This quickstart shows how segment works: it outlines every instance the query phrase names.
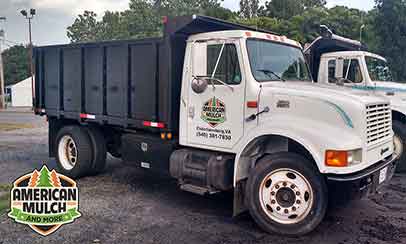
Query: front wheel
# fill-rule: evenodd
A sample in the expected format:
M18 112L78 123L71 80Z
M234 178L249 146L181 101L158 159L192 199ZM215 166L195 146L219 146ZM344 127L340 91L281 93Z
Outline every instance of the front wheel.
M394 120L392 126L393 126L394 136L394 152L396 153L398 162L397 165L396 172L402 173L406 173L406 155L405 151L406 145L406 130L405 126L402 122Z
M323 178L312 163L299 155L284 152L266 156L259 160L249 177L246 190L247 203L250 213L261 228L268 232L294 236L301 235L311 232L323 219L327 209L328 201L327 187Z

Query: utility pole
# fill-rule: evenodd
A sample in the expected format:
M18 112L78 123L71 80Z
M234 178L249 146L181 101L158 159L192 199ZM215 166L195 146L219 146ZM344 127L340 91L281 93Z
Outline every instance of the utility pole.
M5 33L3 29L0 29L0 109L5 109L5 90L4 71L3 64L2 51L2 42L4 41L5 37ZM0 16L0 21L6 21L6 18Z
M34 67L32 57L33 59L33 50L32 37L32 33L31 24L32 20L36 14L36 10L34 9L30 9L29 13L25 10L21 10L20 14L21 13L28 21L29 29L29 59L30 71L31 79L32 93L33 105L34 107L35 97L34 78Z

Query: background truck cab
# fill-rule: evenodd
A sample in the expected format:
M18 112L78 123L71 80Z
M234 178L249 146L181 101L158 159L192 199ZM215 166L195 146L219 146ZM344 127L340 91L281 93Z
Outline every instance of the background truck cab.
M395 152L399 160L397 171L402 172L406 172L406 152L405 154L406 140L406 83L402 82L394 81L388 64L385 58L373 53L367 51L367 47L358 41L342 37L334 34L325 26L321 26L321 31L322 35L313 41L304 51L313 77L318 84L335 84L348 87L355 90L366 91L371 94L383 96L391 100L391 111L393 129L395 134L394 138ZM375 129L379 130L388 125L381 124Z
M164 37L149 39L36 47L36 113L49 117L49 149L51 157L56 157L59 172L76 178L102 171L106 162L106 151L136 167L168 174L177 180L182 190L204 195L234 190L234 215L247 210L264 230L290 235L300 235L312 231L322 220L326 212L329 195L372 193L385 182L391 179L394 166L391 120L384 116L390 109L389 102L384 98L313 84L300 44L281 35L202 16L190 16L164 19ZM389 123L389 128L383 129L379 137L373 136L368 129L368 113L379 114L378 122Z

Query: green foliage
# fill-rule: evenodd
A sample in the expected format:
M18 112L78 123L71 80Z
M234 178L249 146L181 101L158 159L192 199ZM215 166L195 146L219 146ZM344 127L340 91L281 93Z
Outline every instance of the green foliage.
M201 14L224 19L231 19L235 14L230 10L223 8L220 4L222 0L136 0L130 0L129 9L122 12L113 12L107 11L101 20L97 20L97 16L94 12L86 11L78 16L72 25L67 28L67 35L71 42L81 42L130 39L156 36L160 36L162 32L162 26L161 21L163 16L175 16L197 14Z
M258 13L259 9L259 0L241 0L240 3L240 15L244 18L249 18L256 17Z
M302 1L300 0L273 0L268 2L267 3L266 1L265 6L261 7L259 11L261 16L265 16L280 19L287 20L294 16L301 14L304 12L304 6Z
M406 55L406 2L402 0L376 0L377 7L368 12L342 6L338 6L329 9L325 7L326 0L269 0L259 8L259 0L240 0L240 12L234 12L221 6L222 0L130 0L129 9L121 12L106 12L99 20L95 13L87 11L77 17L73 24L68 27L68 37L73 42L80 42L140 38L162 35L161 16L175 16L195 14L201 14L215 17L263 29L271 30L296 40L303 44L312 42L319 34L319 26L323 24L328 26L337 34L354 39L359 40L361 26L365 25L362 32L362 40L372 51L380 53L388 59L393 67L395 76L400 79L406 79L405 59Z
M5 184L0 184L0 217L3 213L4 215L8 210L10 206L10 191L12 187L11 185Z
M383 54L388 60L391 66L395 78L399 80L406 80L406 38L406 2L403 0L376 0L376 6L377 10L373 23L377 35L376 36L380 45L375 47L377 51Z
M98 40L98 36L100 32L100 29L99 24L96 19L97 16L95 12L89 11L85 11L84 13L79 15L75 20L72 26L70 26L66 29L68 30L67 34L68 38L70 38L72 42L76 42L83 39L83 40L92 41Z
M179 16L195 14L206 14L206 9L221 8L219 0L155 0L154 6L158 12L162 16Z
M30 75L30 70L28 56L29 51L28 48L21 45L17 45L5 50L2 54L4 65L4 71L5 85L11 85L16 83L29 77Z

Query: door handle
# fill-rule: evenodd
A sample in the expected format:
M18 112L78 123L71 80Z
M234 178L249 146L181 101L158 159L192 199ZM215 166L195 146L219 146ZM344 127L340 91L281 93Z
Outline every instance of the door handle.
M263 110L255 114L250 115L247 119L246 117L246 122L249 122L254 120L261 114L266 113L270 111L270 109L267 105Z

